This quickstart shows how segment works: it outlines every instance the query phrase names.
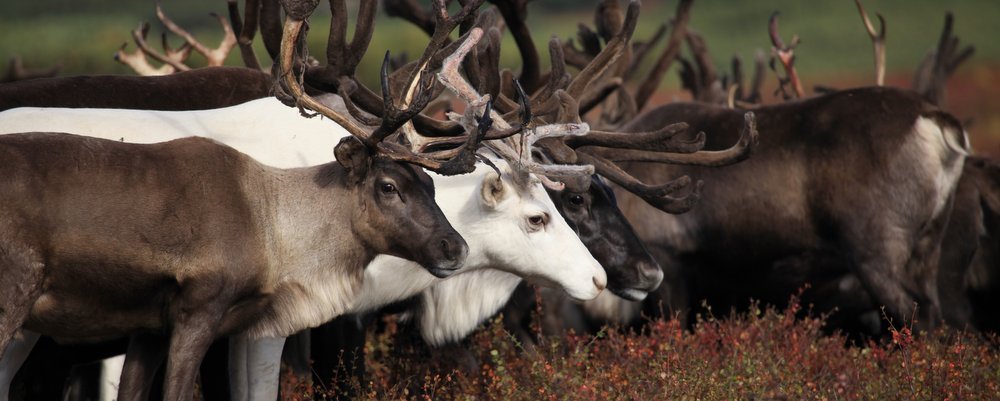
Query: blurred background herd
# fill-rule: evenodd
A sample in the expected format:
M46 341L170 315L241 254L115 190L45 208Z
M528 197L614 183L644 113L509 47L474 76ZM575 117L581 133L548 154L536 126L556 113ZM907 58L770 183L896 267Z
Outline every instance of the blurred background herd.
M874 83L872 48L852 0L781 0L755 1L699 0L693 8L690 27L705 37L711 55L719 71L728 71L731 58L738 55L749 66L756 50L771 51L766 29L768 17L775 11L780 11L780 32L788 40L794 33L803 40L796 50L796 65L809 94L815 84L839 89ZM1000 157L1000 23L1000 0L869 0L864 3L870 14L881 13L887 20L887 84L909 88L914 69L937 42L947 10L955 14L954 31L962 46L973 45L976 53L949 80L947 110L967 122L976 152ZM114 62L113 53L126 43L129 51L136 49L129 33L144 21L152 23L148 41L157 45L163 27L155 17L153 0L30 0L0 2L0 58L20 57L28 69L60 65L59 75L96 74L134 74L127 66ZM563 38L575 37L578 23L592 25L595 0L537 0L529 4L529 25L545 61L546 41L553 35ZM428 38L413 25L380 12L372 44L360 69L362 78L371 87L377 86L375 79L383 50L413 53L423 48ZM211 47L221 39L222 30L210 13L227 14L225 0L162 0L162 6L169 17ZM645 0L635 40L644 40L673 15L678 1ZM662 85L658 100L651 104L685 99L688 95L681 91L675 65ZM312 53L322 53L329 13L324 5L312 21ZM503 44L501 65L514 69L519 67L518 53L509 35ZM772 96L779 84L771 71L764 86L764 96ZM195 53L187 63L194 67L203 65L205 60ZM242 65L235 51L226 64ZM178 36L167 35L174 47L182 43ZM258 55L267 55L258 39Z

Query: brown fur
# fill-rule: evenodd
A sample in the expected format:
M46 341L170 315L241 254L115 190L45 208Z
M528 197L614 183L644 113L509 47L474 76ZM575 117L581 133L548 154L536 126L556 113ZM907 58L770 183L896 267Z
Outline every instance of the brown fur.
M0 84L0 111L18 107L118 108L165 110L193 110L225 107L268 96L272 82L270 76L260 71L245 68L213 67L192 70L164 76L150 77L111 75L79 76L37 79Z
M751 297L781 304L802 283L846 270L858 274L865 289L898 321L913 316L913 302L919 302L922 328L933 326L940 318L934 263L950 203L950 189L938 189L938 169L959 171L964 151L922 142L926 139L915 133L914 122L923 115L947 129L946 146L965 146L963 131L913 92L889 88L860 88L814 98L755 109L761 142L747 161L726 167L708 168L632 163L625 170L645 182L657 182L684 174L706 181L701 203L690 212L675 216L662 214L621 190L621 207L667 272L661 291L669 307L686 311L694 302L707 297L718 308L743 304ZM688 122L692 132L703 131L709 135L705 149L723 149L735 140L742 122L743 111L699 104L668 104L652 110L622 129L628 132L649 130L680 121ZM941 161L928 160L923 149L939 149Z
M429 177L416 167L369 155L342 166L335 163L285 171L264 166L235 150L204 138L189 138L159 144L138 145L63 134L33 133L2 136L0 147L0 242L4 251L1 268L5 310L0 321L0 349L4 349L14 331L22 327L66 341L91 341L135 335L137 355L163 354L147 338L170 338L166 399L191 399L197 365L213 338L247 329L258 335L285 335L322 322L345 310L362 277L362 268L379 252L416 260L427 266L447 269L460 254L442 253L441 242L448 241L455 250L466 246L435 205ZM337 151L369 152L352 138L342 141ZM395 193L378 192L387 181L396 184ZM122 387L135 389L136 383L126 380Z

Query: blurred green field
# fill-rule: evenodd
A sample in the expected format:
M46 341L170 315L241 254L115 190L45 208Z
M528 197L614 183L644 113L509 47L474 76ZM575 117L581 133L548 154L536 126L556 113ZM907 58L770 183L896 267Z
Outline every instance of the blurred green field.
M755 49L769 49L765 22L772 11L781 11L780 27L786 40L796 32L804 41L797 51L799 69L805 77L869 72L872 60L870 45L852 0L802 1L798 0L741 1L703 0L695 3L691 26L705 36L717 64L723 67L735 53L749 60ZM130 31L142 21L154 22L150 40L154 42L163 28L155 20L152 1L68 0L35 0L0 2L0 58L20 54L29 66L63 65L63 74L102 73L131 73L128 69L114 62L111 55L121 44L130 41ZM881 12L888 20L888 67L890 71L910 71L936 42L946 9L956 13L956 32L963 42L977 46L974 64L1000 61L1000 47L993 44L1000 35L1000 2L993 0L965 0L944 2L931 0L867 0L870 13ZM545 52L545 43L552 34L567 39L575 34L578 21L591 23L594 1L550 2L539 0L531 3L529 20L540 49ZM162 5L173 19L193 32L206 43L216 43L222 32L209 12L226 13L225 1L165 0ZM377 63L384 49L414 53L423 46L427 37L406 23L381 15L373 42L365 63L366 71L377 71ZM677 1L648 1L644 3L637 38L644 38L673 14ZM314 18L314 52L320 52L328 18ZM515 68L518 64L516 50L509 38L504 50L503 65ZM193 55L191 64L197 65L204 61ZM238 57L233 56L229 62L239 64Z

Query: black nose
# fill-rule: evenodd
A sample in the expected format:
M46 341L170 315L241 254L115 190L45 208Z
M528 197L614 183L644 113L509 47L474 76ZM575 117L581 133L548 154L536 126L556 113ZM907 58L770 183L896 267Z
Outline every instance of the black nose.
M442 252L445 258L450 261L454 261L457 256L453 252L453 247L450 240L446 238L445 239L441 239L440 244Z
M444 262L441 267L448 269L456 269L462 266L464 263L469 251L468 246L464 239L461 236L457 235L446 235L439 240L439 246L440 254Z

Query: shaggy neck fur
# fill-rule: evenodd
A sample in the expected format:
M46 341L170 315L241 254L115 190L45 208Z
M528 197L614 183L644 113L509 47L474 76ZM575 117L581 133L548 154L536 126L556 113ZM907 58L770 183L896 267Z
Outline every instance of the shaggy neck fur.
M495 269L482 269L461 274L443 281L423 292L416 318L419 324L421 334L425 341L432 345L437 346L462 339L471 333L482 321L498 312L507 302L522 279L518 276Z
M270 296L270 304L261 317L247 332L252 337L287 336L306 328L317 326L349 310L362 281L364 266L374 258L374 252L367 250L352 231L342 224L353 221L354 192L348 189L343 182L343 171L334 163L307 168L278 171L275 178L265 185L273 186L272 195L264 209L272 212L262 220L269 222L267 243L271 266L275 267L266 279L261 291Z

